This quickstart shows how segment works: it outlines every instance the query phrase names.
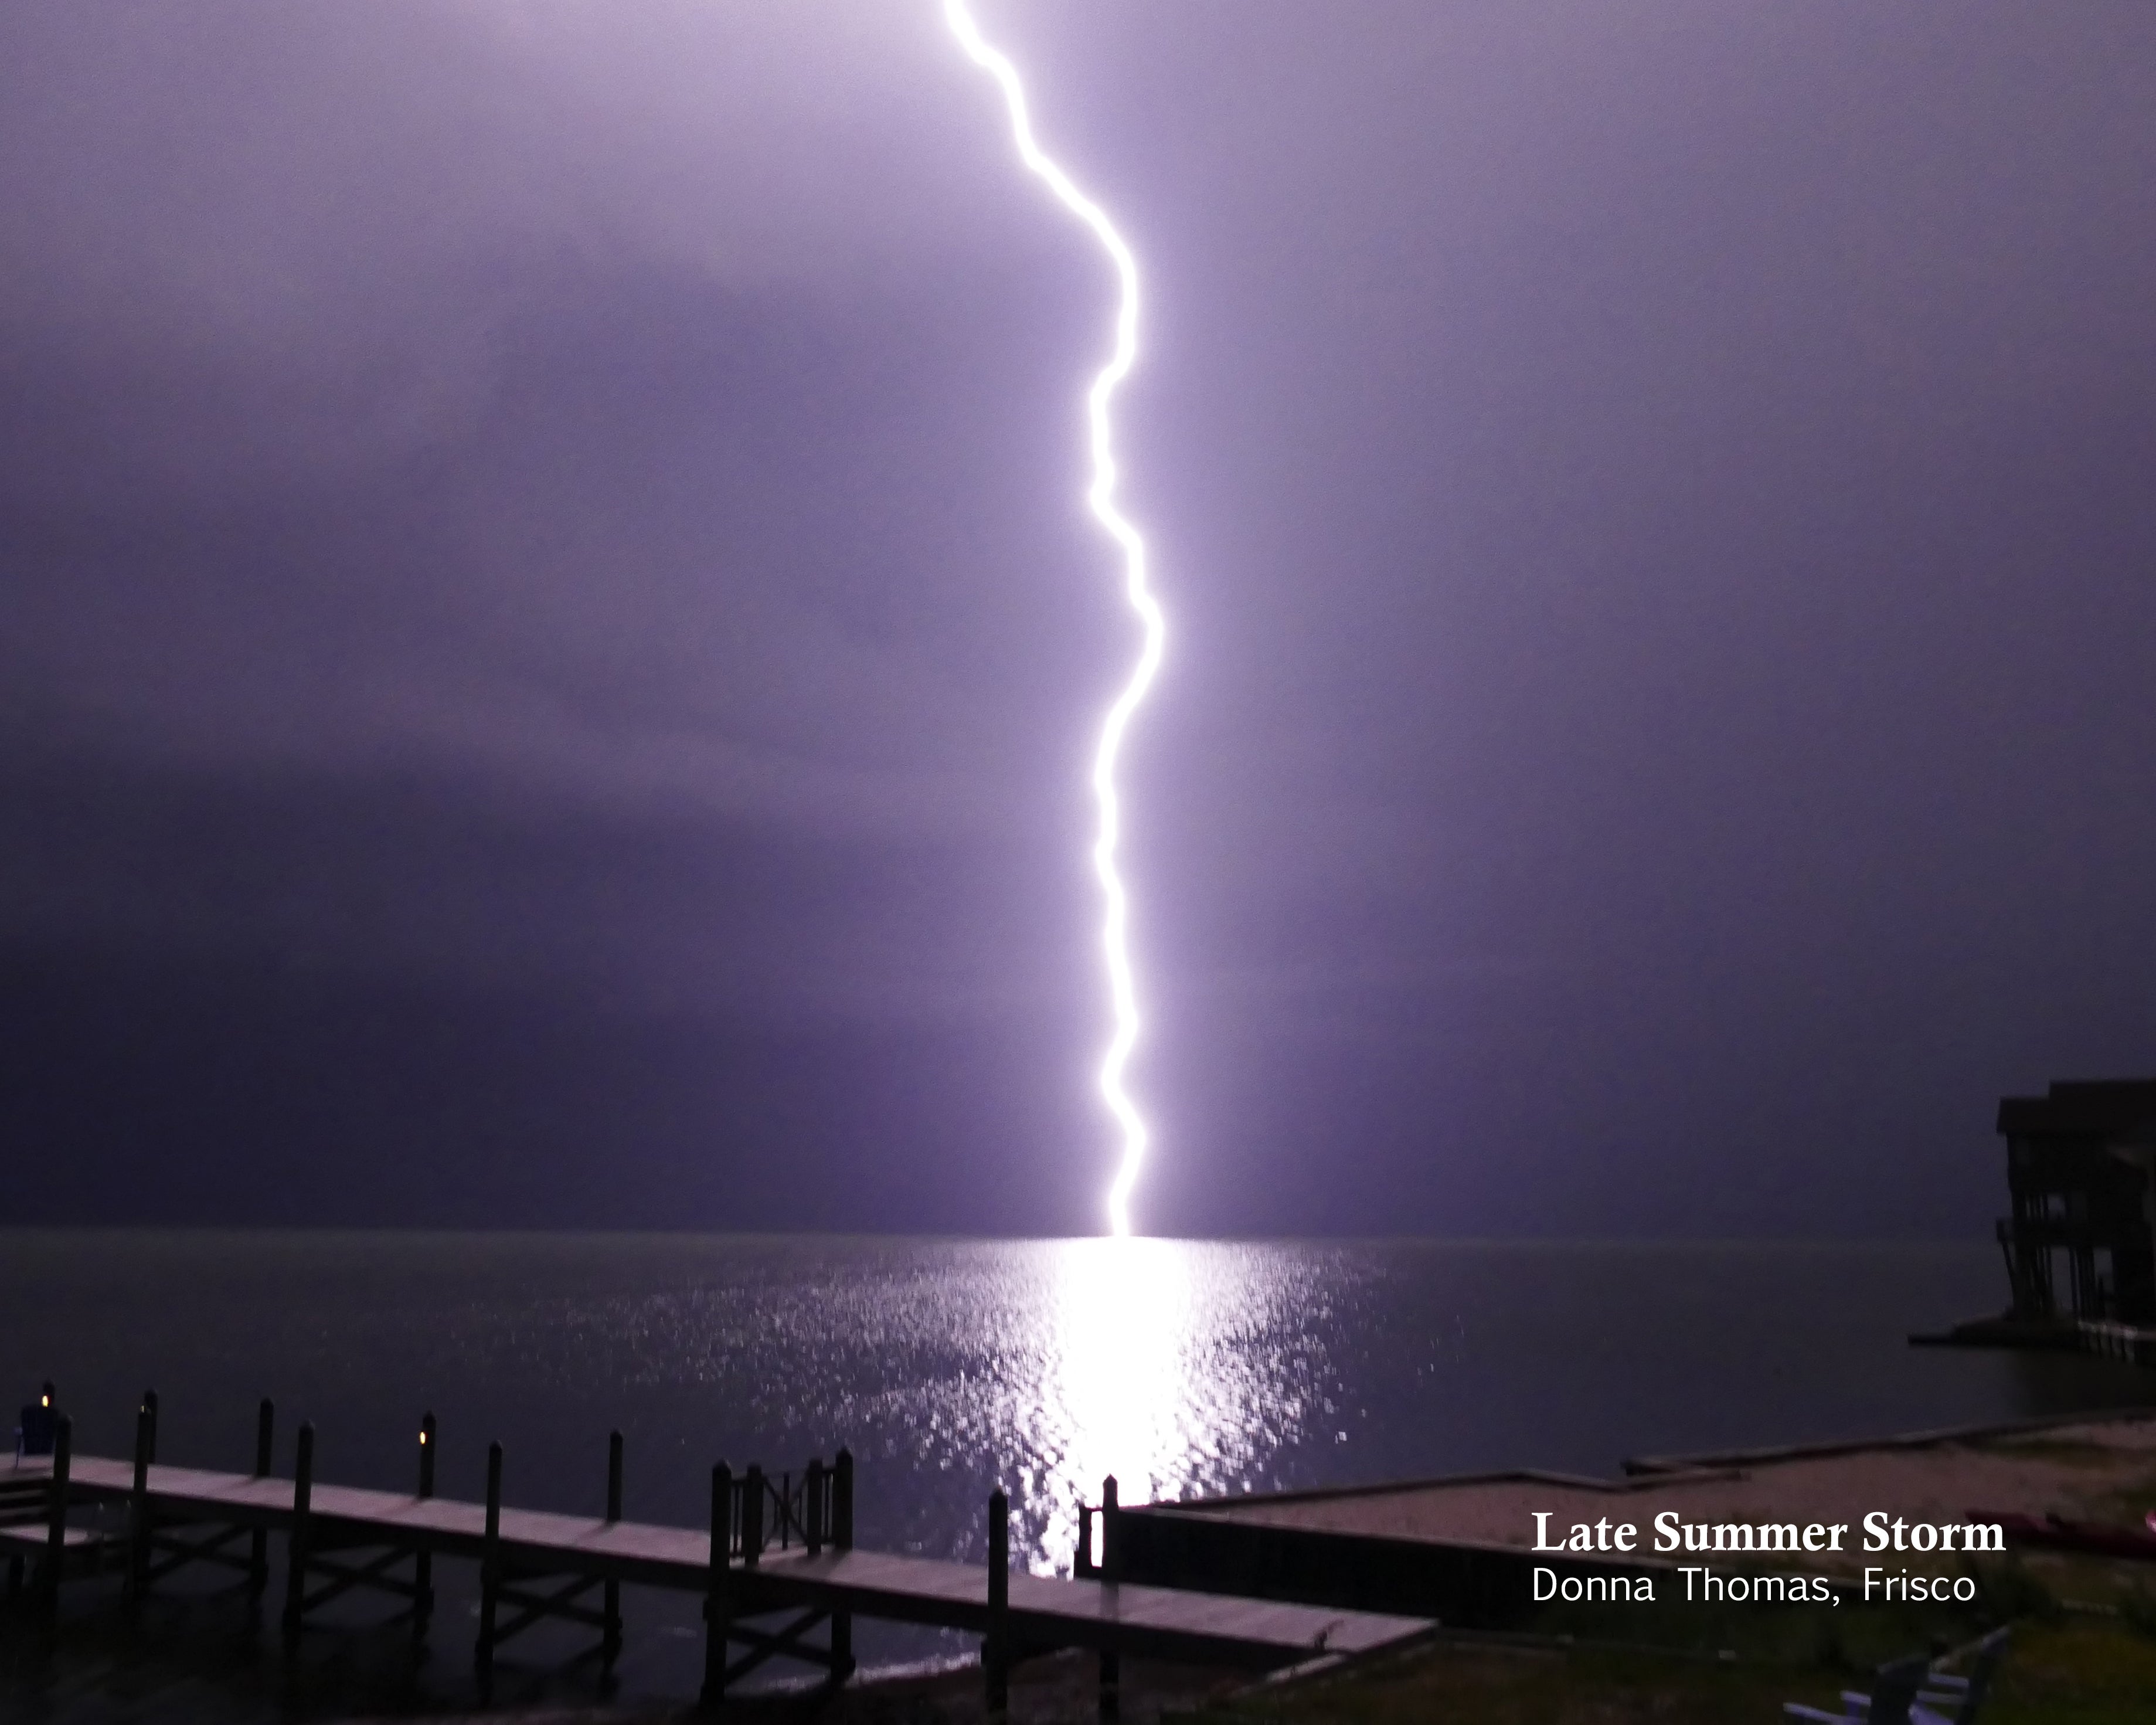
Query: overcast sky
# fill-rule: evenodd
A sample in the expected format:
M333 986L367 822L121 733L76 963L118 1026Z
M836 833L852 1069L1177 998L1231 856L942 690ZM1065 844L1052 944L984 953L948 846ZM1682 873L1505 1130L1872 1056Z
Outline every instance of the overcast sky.
M0 1107L23 1218L1090 1230L1114 1147L1087 1085L1103 1027L1084 773L1097 713L1134 649L1110 552L1084 516L1081 387L1104 347L1113 285L1099 254L1015 167L995 92L957 53L933 3L26 0L0 13ZM1172 644L1128 752L1130 873L1150 1034L1133 1074L1160 1135L1138 1218L1160 1232L1910 1233L1980 1240L2005 1197L1994 1101L2051 1079L2156 1072L2156 8L2081 4L981 0L1033 85L1042 136L1128 234L1145 275L1143 361L1119 409L1129 509L1152 537Z

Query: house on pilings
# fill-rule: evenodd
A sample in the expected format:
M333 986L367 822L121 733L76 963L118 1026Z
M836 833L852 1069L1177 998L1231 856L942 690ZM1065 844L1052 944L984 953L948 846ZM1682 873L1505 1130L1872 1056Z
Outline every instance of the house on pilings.
M2156 1328L2156 1080L2054 1082L2045 1096L2002 1098L1997 1130L2006 1138L2012 1214L1996 1224L2012 1290L2012 1319L2025 1323L2141 1330Z

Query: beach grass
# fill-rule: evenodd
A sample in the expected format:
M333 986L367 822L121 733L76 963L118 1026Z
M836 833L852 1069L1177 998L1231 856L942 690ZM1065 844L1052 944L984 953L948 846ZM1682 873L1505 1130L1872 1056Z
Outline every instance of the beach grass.
M1244 1696L1189 1716L1204 1725L1727 1725L1737 1721L1779 1722L1785 1701L1836 1710L1841 1690L1866 1688L1866 1669L1739 1651L1726 1661L1631 1645L1484 1645L1440 1642L1376 1666ZM2076 1615L2020 1625L1984 1714L1987 1725L2150 1725L2156 1718L2156 1638L2119 1618ZM1922 1651L1922 1640L1897 1651Z

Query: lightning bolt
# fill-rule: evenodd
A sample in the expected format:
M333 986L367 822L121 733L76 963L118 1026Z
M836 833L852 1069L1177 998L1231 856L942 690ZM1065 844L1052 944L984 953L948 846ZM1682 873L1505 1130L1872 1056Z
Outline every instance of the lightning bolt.
M1111 408L1115 394L1134 366L1137 350L1138 279L1135 257L1109 217L1038 146L1023 85L1013 62L984 39L965 0L943 0L945 22L968 57L997 82L1004 99L1018 153L1024 167L1045 183L1062 206L1089 230L1112 263L1120 290L1111 355L1095 377L1086 395L1092 476L1087 495L1091 511L1122 551L1124 598L1142 626L1142 645L1130 675L1102 717L1090 773L1098 817L1091 860L1104 898L1101 942L1114 1027L1097 1073L1097 1090L1120 1130L1122 1153L1106 1200L1110 1232L1119 1237L1131 1233L1130 1199L1148 1150L1149 1129L1125 1084L1126 1070L1140 1034L1141 1022L1128 940L1129 896L1116 864L1123 824L1115 772L1130 721L1156 678L1165 650L1165 617L1149 586L1145 542L1115 502L1118 470L1114 453Z

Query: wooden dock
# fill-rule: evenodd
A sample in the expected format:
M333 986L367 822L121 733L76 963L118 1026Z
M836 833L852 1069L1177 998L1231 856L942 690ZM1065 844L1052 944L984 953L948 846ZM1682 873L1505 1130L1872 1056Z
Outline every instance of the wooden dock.
M1113 1716L1121 1656L1264 1669L1350 1656L1399 1645L1433 1626L1423 1620L1119 1583L1112 1483L1106 1494L1101 1565L1086 1553L1071 1579L1011 1573L1004 1494L990 1499L991 1562L983 1567L854 1549L851 1459L783 1476L714 1469L711 1527L699 1530L621 1520L619 1436L610 1455L608 1517L594 1518L515 1508L501 1502L501 1445L491 1447L486 1502L435 1497L432 1416L422 1425L418 1491L408 1495L314 1481L312 1428L302 1427L293 1477L270 1471L271 1409L263 1405L256 1471L229 1474L155 1462L156 1399L145 1398L134 1461L71 1454L64 1420L52 1457L24 1461L0 1481L18 1507L33 1484L45 1512L0 1528L0 1546L33 1562L44 1597L55 1600L62 1575L95 1556L67 1517L78 1506L125 1504L127 1529L103 1566L123 1563L134 1596L182 1564L208 1562L239 1573L258 1597L270 1589L270 1539L284 1544L284 1630L295 1639L318 1607L355 1589L392 1594L423 1635L433 1609L433 1565L458 1559L480 1565L482 1611L475 1669L485 1697L498 1644L544 1619L568 1620L598 1632L598 1658L609 1669L623 1640L619 1589L624 1584L701 1594L707 1623L705 1702L716 1706L733 1683L773 1657L807 1661L840 1681L854 1671L851 1625L855 1615L980 1634L991 1708L1000 1710L1014 1662L1071 1647L1101 1655L1102 1713Z

